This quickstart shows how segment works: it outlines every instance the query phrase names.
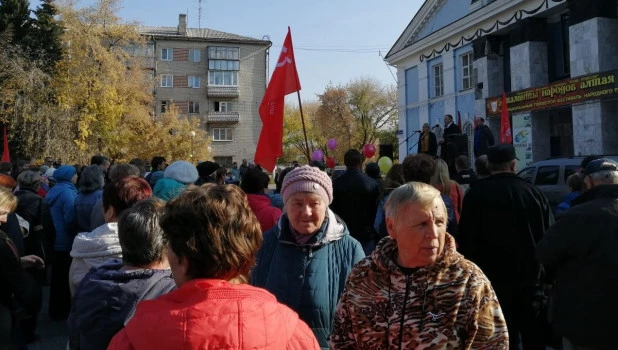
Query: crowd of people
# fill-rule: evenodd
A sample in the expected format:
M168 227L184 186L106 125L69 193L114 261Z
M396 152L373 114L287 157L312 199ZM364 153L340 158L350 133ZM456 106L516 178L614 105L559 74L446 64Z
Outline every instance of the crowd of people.
M425 153L411 154L382 175L376 163L367 163L359 151L351 148L344 154L345 172L333 180L319 164L294 164L275 173L275 191L269 191L270 177L257 165L245 160L228 168L209 161L194 164L181 160L168 163L164 157L113 164L104 156L94 156L89 166L62 165L47 157L43 166L18 165L0 178L0 349L24 348L37 339L36 327L41 308L43 286L49 284L49 317L66 323L68 349L414 349L433 348L490 349L544 349L548 344L565 349L611 349L611 328L618 320L613 292L618 285L615 259L611 258L616 242L614 225L618 225L618 164L608 159L589 157L582 162L582 170L568 179L573 192L561 203L556 216L542 192L515 174L516 159L513 145L486 146L473 167L465 155L454 160L454 177L445 161Z

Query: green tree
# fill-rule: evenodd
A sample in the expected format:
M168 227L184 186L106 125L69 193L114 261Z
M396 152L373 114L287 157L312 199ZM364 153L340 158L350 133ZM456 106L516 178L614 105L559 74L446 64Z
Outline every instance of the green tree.
M30 32L30 36L29 45L31 50L30 57L36 60L42 61L47 72L51 71L55 64L61 59L62 55L61 37L63 32L63 28L60 22L56 18L58 12L54 0L41 0L41 3L34 12L36 19Z
M30 17L29 0L2 0L0 3L0 33L10 32L11 38L9 42L20 45L27 40L32 23L32 19Z

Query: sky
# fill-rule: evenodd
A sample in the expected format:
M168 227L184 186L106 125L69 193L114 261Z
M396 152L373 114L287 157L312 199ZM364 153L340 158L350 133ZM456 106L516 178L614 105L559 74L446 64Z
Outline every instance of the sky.
M270 75L275 65L289 25L291 29L297 68L302 88L300 93L303 101L317 100L316 94L322 93L329 84L345 84L359 77L373 77L384 84L396 84L396 68L387 66L383 58L407 26L422 4L424 0L266 0L262 1L254 0L202 0L201 27L257 38L269 37L273 44L270 53ZM188 13L188 27L198 28L198 0L124 0L119 14L122 19L128 21L137 21L141 24L151 26L178 26L178 13ZM80 0L77 5L92 5L96 0ZM36 6L39 1L31 0L31 5Z

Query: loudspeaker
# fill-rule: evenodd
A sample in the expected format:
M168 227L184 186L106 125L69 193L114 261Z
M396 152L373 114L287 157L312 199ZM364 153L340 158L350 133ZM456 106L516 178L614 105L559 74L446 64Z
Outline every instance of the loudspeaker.
M384 145L380 144L379 147L379 153L380 157L387 157L391 159L392 161L393 157L393 145L391 144L386 144Z
M447 152L447 156L449 160L453 160L459 156L464 155L469 156L468 151L468 136L465 134L451 134L446 136Z

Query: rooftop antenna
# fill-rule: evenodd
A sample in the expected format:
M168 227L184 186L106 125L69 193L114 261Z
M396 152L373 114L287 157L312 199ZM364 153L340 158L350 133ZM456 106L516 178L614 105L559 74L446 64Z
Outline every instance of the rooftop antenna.
M198 29L201 29L202 10L202 0L198 0Z

